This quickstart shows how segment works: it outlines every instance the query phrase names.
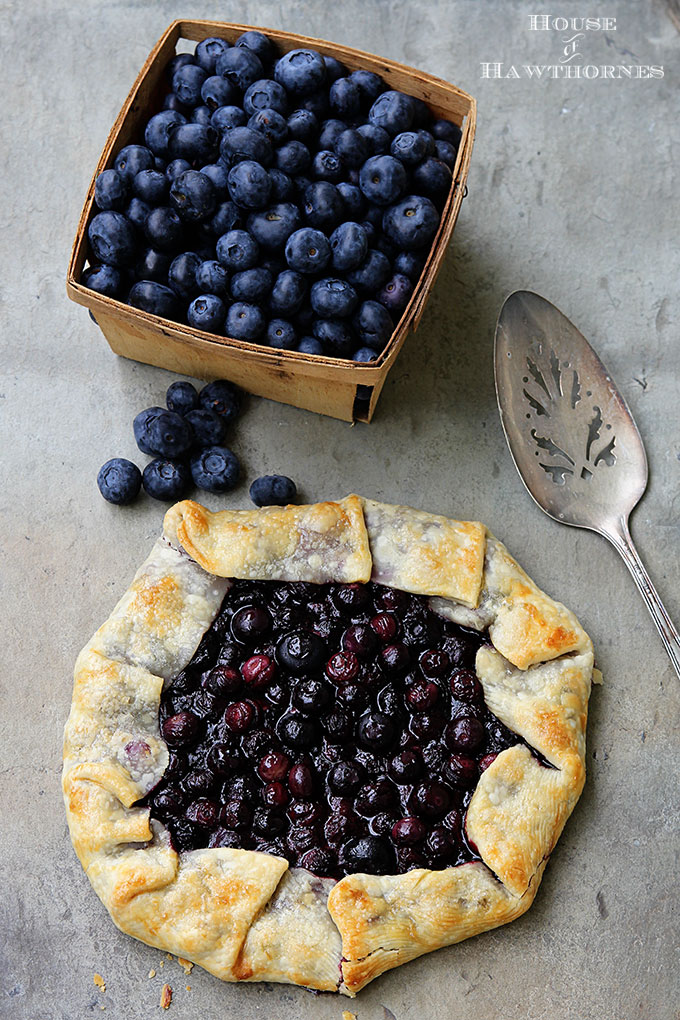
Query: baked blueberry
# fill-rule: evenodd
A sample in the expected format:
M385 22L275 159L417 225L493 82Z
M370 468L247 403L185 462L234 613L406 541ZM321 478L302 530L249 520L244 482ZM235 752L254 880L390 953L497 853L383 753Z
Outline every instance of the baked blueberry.
M283 350L291 350L295 348L297 341L297 336L294 328L291 323L285 320L276 318L271 320L267 326L265 335L267 344L273 348Z
M213 75L204 79L199 95L210 112L210 118L212 124L212 113L219 108L238 102L239 92L232 82L219 75Z
M387 840L381 837L367 835L361 838L351 839L343 845L341 853L341 860L348 873L366 873L379 875L393 873L395 866L394 854Z
M219 262L227 269L234 272L238 272L252 268L257 264L259 255L259 247L256 240L249 232L239 229L232 229L218 239L216 246L216 252Z
M213 294L203 294L196 297L190 304L187 310L187 322L191 327L213 333L222 333L224 330L226 311L225 305L221 298Z
M283 248L290 235L301 226L301 218L297 206L291 203L284 202L275 204L264 210L249 214L247 221L247 228L250 233L263 248L273 251Z
M129 293L128 301L130 305L143 311L169 319L175 319L179 311L179 302L176 292L169 287L154 281L142 280L134 284Z
M261 309L256 305L243 302L235 302L230 306L227 314L225 327L226 335L238 340L245 340L252 341L258 339L265 330L266 322L265 317Z
M407 175L403 165L400 161L389 155L371 156L362 166L359 177L359 187L366 198L377 205L382 206L391 205L404 193L407 183Z
M301 96L306 96L320 91L326 81L327 75L326 67L322 56L314 50L306 49L295 49L288 52L276 62L274 69L274 79L290 93Z
M286 243L285 250L285 255L288 266L297 272L312 274L322 272L327 266L331 258L331 247L327 238L322 232L313 228L307 227L298 230L291 234Z
M360 744L368 750L375 752L384 752L392 746L396 737L396 731L394 723L386 714L376 711L363 716L359 722L357 736Z
M108 265L98 265L87 268L83 275L83 282L85 286L103 295L114 298L119 296L121 292L123 283L123 278L120 270Z
M136 240L133 228L128 220L122 213L111 210L107 210L97 214L92 220L88 228L88 237L93 251L97 259L106 264L119 268L130 265L134 262L136 255Z
M99 210L113 210L122 212L128 201L130 188L129 181L114 169L103 170L99 175L95 183L95 200Z
M426 197L409 195L387 209L383 216L382 225L386 235L400 247L407 250L423 248L431 243L437 231L440 216L433 203Z
M254 83L265 76L261 60L255 52L244 45L243 47L233 47L219 54L215 64L215 72L229 81L243 93Z
M146 466L142 475L142 484L148 495L155 499L163 501L177 501L183 496L190 484L191 478L187 468L183 463L163 458L158 458L153 460Z
M415 114L415 105L412 98L398 91L387 91L379 95L370 108L368 116L370 123L384 129L390 136L394 136L411 128Z
M277 645L276 656L280 664L295 675L306 675L317 671L321 666L326 656L326 646L322 639L312 632L306 631L294 631L284 636Z
M256 506L275 505L284 506L293 502L296 496L296 486L293 480L286 476L278 475L267 475L255 479L249 489L250 498Z
M100 469L97 476L97 483L100 493L108 502L118 505L125 505L133 502L139 492L142 482L142 476L138 467L127 459L121 458L113 458L106 462Z
M220 155L227 166L231 167L243 160L252 160L266 166L272 165L272 146L268 139L260 132L246 126L238 126L225 131L220 142Z
M303 212L306 220L311 226L328 233L342 220L344 211L343 200L337 188L330 181L318 181L309 185L304 194Z
M377 295L379 302L388 310L398 317L403 312L407 305L413 291L413 284L409 278L403 274L399 273L395 273L387 282Z
M176 257L172 262L168 271L168 283L182 299L189 300L197 293L198 287L196 279L196 273L201 264L199 256L192 252L185 252Z
M260 266L237 273L231 278L230 291L232 298L236 301L255 303L264 302L271 291L273 284L272 274L265 268Z
M248 127L263 134L273 146L277 146L285 141L288 131L285 118L275 110L266 108L253 113L248 121Z
M236 456L229 448L217 445L203 449L192 456L190 464L192 478L197 487L212 492L220 493L229 491L235 487L238 481L240 472L240 465Z
M167 160L170 156L169 145L171 136L177 126L186 122L186 118L181 113L174 110L164 110L151 117L146 126L144 136L146 145L155 156ZM146 167L141 169L152 169L152 167Z
M144 224L144 233L150 244L154 249L165 251L176 250L182 242L184 230L182 221L175 210L167 206L160 206L151 210Z
M178 125L171 135L169 142L169 154L174 159L180 158L186 160L190 163L198 162L202 165L214 161L218 151L219 136L217 131L212 124L187 123Z
M341 318L351 315L357 304L358 300L357 293L347 281L340 278L327 278L316 282L311 286L310 297L312 307L318 316L325 318L337 317Z
M200 263L195 274L197 288L202 293L214 294L220 297L224 297L227 293L229 285L229 277L227 271L220 263L215 260L207 260Z
M198 393L193 384L187 381L180 380L173 383L168 387L166 394L166 405L169 411L185 416L189 412L198 407Z
M246 209L261 209L265 207L269 200L272 188L271 180L268 173L261 164L250 160L243 160L234 165L229 172L228 179L228 188L231 199L239 206Z

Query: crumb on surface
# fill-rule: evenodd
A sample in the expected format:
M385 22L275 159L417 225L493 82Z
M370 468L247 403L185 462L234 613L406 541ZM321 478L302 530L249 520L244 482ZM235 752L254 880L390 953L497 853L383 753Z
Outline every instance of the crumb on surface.
M170 952L166 953L166 959L170 961L174 960L173 959L173 956Z
M94 985L98 987L102 992L106 992L106 984L103 978L99 973L94 973L93 979Z
M194 964L190 961L181 957L177 957L177 961L187 975L190 974L194 966Z
M357 1014L351 1012L347 1010L343 1010L342 1016L342 1020L357 1020Z
M162 990L161 994L160 1005L164 1010L168 1009L171 1003L172 999L172 988L168 984L164 984Z
M186 985L185 987L186 991L191 991L191 987L190 985Z
M156 970L152 968L149 972L148 977L148 978L152 978L156 976Z

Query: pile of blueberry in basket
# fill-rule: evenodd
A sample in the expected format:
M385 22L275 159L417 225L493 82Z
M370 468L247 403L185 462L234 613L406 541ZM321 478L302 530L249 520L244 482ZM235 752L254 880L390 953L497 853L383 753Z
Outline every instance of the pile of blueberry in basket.
M425 265L450 188L461 132L455 123L435 119L423 101L388 88L379 76L365 69L351 72L336 60L309 49L295 49L280 57L271 41L260 32L247 31L232 45L216 36L201 41L192 54L175 55L166 69L171 90L146 125L143 144L130 144L117 153L113 167L98 175L95 188L96 212L88 229L92 257L82 279L87 287L148 312L209 332L278 349L370 362L383 351Z

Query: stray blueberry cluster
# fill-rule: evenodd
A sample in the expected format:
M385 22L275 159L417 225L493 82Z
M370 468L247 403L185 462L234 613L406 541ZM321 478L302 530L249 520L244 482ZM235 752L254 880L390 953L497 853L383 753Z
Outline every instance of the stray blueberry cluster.
M98 472L97 483L101 494L109 502L119 505L132 503L142 487L152 498L172 502L183 497L192 484L205 491L223 493L232 490L240 479L240 463L233 451L224 444L229 424L235 420L241 410L241 392L228 380L216 380L204 386L199 393L190 382L180 381L171 384L166 393L166 407L154 406L140 412L133 421L134 438L140 450L153 458L142 473L135 464L125 458L115 458L106 462ZM257 478L251 485L251 497L256 505L284 505L293 501L296 495L295 482L284 476L272 475Z
M276 854L321 876L339 877L349 872L400 873L419 867L440 869L478 857L465 835L465 814L479 777L500 751L521 741L488 710L474 667L476 652L486 637L440 618L428 608L427 599L376 584L322 584L238 581L234 582L192 660L163 692L160 710L160 730L170 749L170 761L162 780L146 798L152 814L167 825L176 850L234 846Z
M126 145L94 184L97 211L88 229L92 260L82 279L88 287L141 309L206 331L275 348L366 362L377 358L384 349L422 271L451 185L461 132L456 124L435 118L423 101L388 88L379 76L367 70L349 71L336 60L309 49L295 49L280 57L271 41L258 31L247 31L232 45L217 36L200 41L193 54L176 54L167 67L171 91L146 125L143 144Z

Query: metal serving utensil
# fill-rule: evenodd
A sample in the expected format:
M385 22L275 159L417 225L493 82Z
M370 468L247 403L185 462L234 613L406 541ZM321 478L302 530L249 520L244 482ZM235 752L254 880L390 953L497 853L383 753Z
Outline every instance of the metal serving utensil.
M680 637L639 557L629 532L628 517L647 487L648 469L643 443L631 413L603 364L578 329L549 301L530 291L516 291L507 298L500 312L495 335L495 381L501 421L515 465L527 489L540 508L557 522L594 531L606 537L622 556L654 620L676 672L680 675Z

